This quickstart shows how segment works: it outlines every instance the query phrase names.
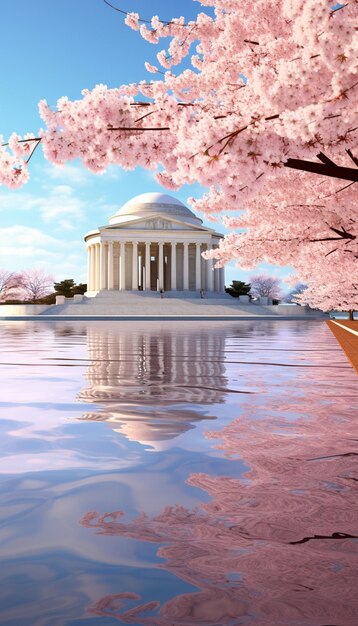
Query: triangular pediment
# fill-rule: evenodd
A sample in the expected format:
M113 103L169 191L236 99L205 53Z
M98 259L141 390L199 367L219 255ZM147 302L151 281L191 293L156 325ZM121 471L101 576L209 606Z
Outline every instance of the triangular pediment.
M207 232L212 233L212 230L201 225L193 224L180 220L168 218L158 214L153 214L143 218L143 217L127 220L117 224L101 228L101 231L106 230L113 232L113 230L154 231L178 231Z

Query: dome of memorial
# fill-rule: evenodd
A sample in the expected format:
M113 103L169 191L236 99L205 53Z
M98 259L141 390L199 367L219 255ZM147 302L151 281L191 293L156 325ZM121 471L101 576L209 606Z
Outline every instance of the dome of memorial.
M156 192L139 194L127 202L109 219L109 224L117 224L136 219L145 218L155 215L171 218L178 221L201 225L203 221L199 218L179 200L170 195Z

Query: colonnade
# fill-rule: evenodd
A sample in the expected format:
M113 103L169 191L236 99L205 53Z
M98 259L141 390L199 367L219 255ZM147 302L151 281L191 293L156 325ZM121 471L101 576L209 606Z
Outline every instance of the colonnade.
M204 251L212 249L213 245L209 243L176 242L118 241L109 240L93 243L89 243L87 247L88 257L88 291L113 290L154 290L175 291L200 290L220 292L224 291L224 268L215 268L213 259L204 260L201 255Z

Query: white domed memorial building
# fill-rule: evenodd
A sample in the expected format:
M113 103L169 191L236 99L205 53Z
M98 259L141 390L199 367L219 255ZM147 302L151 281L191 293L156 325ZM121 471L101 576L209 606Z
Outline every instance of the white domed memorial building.
M180 201L169 195L160 193L145 193L135 197L122 206L109 220L109 224L92 231L85 236L88 258L88 279L87 296L95 296L100 292L109 290L182 292L189 291L224 292L224 268L214 269L214 261L202 259L202 252L217 247L222 235L209 228L205 227L200 219Z

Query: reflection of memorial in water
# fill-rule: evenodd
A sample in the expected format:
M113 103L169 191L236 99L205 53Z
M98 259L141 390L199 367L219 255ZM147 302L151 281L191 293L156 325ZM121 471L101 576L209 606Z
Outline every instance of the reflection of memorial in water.
M259 369L262 390L245 399L239 416L235 406L231 419L225 424L219 419L209 437L231 462L224 474L210 470L188 472L186 484L206 492L210 498L193 508L166 505L160 512L150 515L144 508L132 520L125 509L99 513L91 510L83 516L81 523L98 535L157 544L161 569L192 585L192 589L174 595L168 593L164 602L157 590L150 596L139 593L137 585L119 584L115 593L102 595L89 611L99 617L146 626L187 625L224 626L244 624L248 626L316 626L326 624L357 626L358 600L356 591L357 533L358 520L355 489L356 473L356 386L353 374L332 340L324 326L307 328L296 324L291 330L288 325L271 338L258 327L257 333L262 333L254 354L247 353L252 389L256 389ZM226 333L226 352L235 364L234 370L227 366L226 374L231 388L242 361L246 343L244 333L234 328ZM241 477L235 476L237 459L243 459L248 469ZM288 353L290 333L297 346ZM329 359L330 352L336 355L337 364ZM254 366L261 361L265 366Z
M216 419L216 415L209 415L205 407L210 404L223 403L227 384L222 356L225 343L225 332L212 334L191 328L185 329L185 334L174 329L147 325L145 330L138 329L132 325L122 325L120 329L93 325L88 328L87 337L89 364L86 376L89 384L77 396L83 402L92 402L101 405L97 411L84 414L81 419L108 422L112 428L125 435L128 439L147 444L172 439L194 427L195 422L205 419Z

